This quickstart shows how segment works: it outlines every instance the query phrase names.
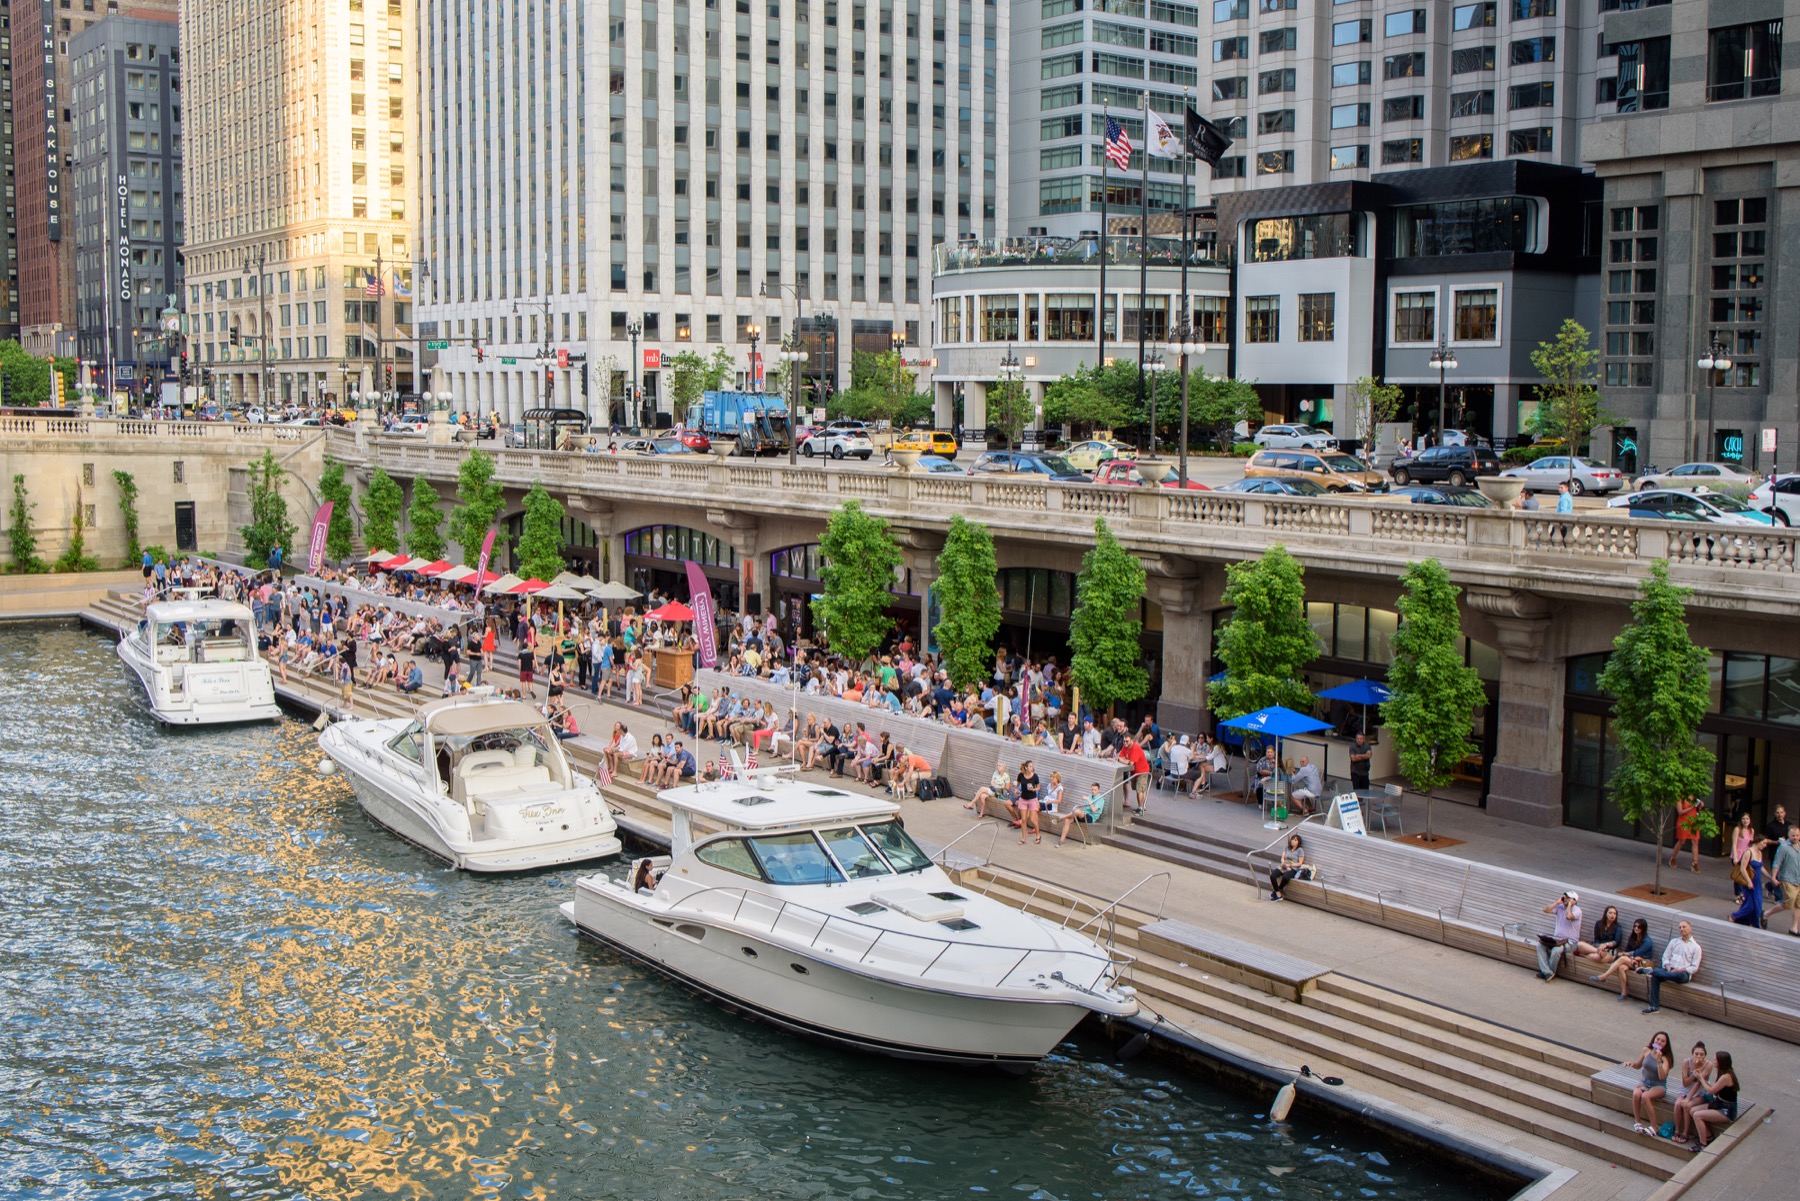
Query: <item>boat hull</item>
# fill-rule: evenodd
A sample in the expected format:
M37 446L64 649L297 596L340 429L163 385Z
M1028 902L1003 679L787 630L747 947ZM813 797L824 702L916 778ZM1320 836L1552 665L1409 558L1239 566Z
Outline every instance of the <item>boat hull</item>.
M1087 1007L1058 1000L978 996L900 983L859 972L824 955L773 942L763 931L725 924L689 910L651 911L578 880L575 901L562 908L581 933L711 999L728 1009L810 1039L893 1057L941 1063L987 1065L1023 1071L1045 1056L1091 1011Z
M163 678L169 670L146 661L128 639L120 639L115 652L137 680L145 696L147 709L158 722L173 726L249 723L281 719L282 714L276 699L267 664L257 660L185 667L182 689L176 690Z

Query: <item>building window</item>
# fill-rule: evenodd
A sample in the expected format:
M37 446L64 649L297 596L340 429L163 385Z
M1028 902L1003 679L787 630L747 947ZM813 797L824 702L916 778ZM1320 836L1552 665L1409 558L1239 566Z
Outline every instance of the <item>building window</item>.
M1093 40L1100 43L1128 47L1141 50L1145 44L1145 31L1139 27L1121 25L1109 22L1096 21L1093 30ZM1080 23L1074 23L1078 32L1075 40L1079 40Z
M1084 181L1081 177L1040 180L1040 214L1053 214L1081 211Z
M1091 342L1095 337L1095 299L1093 294L1085 293L1060 294L1050 293L1045 296L1045 341Z
M1372 20L1362 19L1335 23L1332 28L1332 45L1339 46L1370 42L1372 38Z
M1042 110L1052 110L1057 108L1074 106L1082 104L1082 85L1076 84L1052 88L1042 89L1040 105Z
M1482 71L1490 71L1495 69L1495 52L1493 46L1485 46L1453 50L1451 75L1459 75Z
M1449 144L1449 160L1455 162L1471 161L1481 159L1492 159L1492 134L1487 134L1451 137Z
M1259 77L1259 93L1264 94L1294 92L1296 85L1296 73L1294 68L1286 68L1263 72Z
M1248 78L1244 76L1216 78L1212 81L1212 97L1214 101L1228 101L1245 99L1249 96Z
M1511 130L1508 134L1508 155L1518 155L1538 153L1551 153L1553 144L1553 130L1548 127Z
M1080 137L1084 132L1084 119L1081 114L1047 118L1041 122L1040 140L1052 140L1068 137Z
M1370 124L1370 105L1364 102L1333 106L1330 111L1330 128L1335 129L1365 127Z
M1714 200L1709 310L1714 336L1729 349L1734 367L1718 376L1721 387L1758 388L1764 383L1759 359L1763 346L1767 306L1765 294L1768 202L1764 196Z
M1384 60L1384 79L1391 80L1424 76L1426 72L1426 55L1420 52L1386 56Z
M1262 31L1259 36L1259 51L1265 54L1297 50L1297 30L1291 27Z
M1045 148L1040 151L1040 169L1048 171L1078 167L1082 166L1083 148L1078 145ZM806 227L802 226L800 231L805 232Z
M1019 332L1019 300L1016 294L985 295L980 298L980 313L981 321L980 340L994 342L1018 340Z
M1250 252L1254 262L1275 262L1360 256L1360 219L1350 212L1258 219L1252 223Z
M1279 296L1259 296L1245 298L1245 339L1246 343L1269 344L1279 342Z
M1509 90L1509 110L1554 107L1554 82L1546 81L1512 86Z
M1249 55L1249 42L1246 35L1215 40L1213 44L1213 61L1218 62L1247 59Z
M1556 40L1553 36L1514 40L1510 48L1510 60L1513 65L1554 62L1556 58Z
M1504 252L1525 254L1534 251L1535 202L1523 197L1501 197L1401 206L1396 210L1395 256L1405 258Z
M1042 79L1051 79L1081 74L1083 54L1077 53L1046 57L1040 62L1040 74Z
M1228 341L1227 310L1227 298L1220 296L1200 296L1193 299L1195 325L1198 332L1198 340L1209 345L1223 345Z
M1290 133L1295 130L1295 109L1284 109L1258 114L1258 134Z
M1614 387L1650 388L1655 384L1655 327L1657 319L1658 273L1656 267L1635 265L1657 262L1660 212L1656 206L1613 207L1607 243L1605 358L1603 364L1603 384Z
M1493 342L1498 340L1498 290L1494 288L1453 289L1454 339L1460 342Z
M1387 97L1382 103L1383 122L1391 122L1422 119L1424 115L1422 95Z
M1450 118L1459 118L1492 114L1494 110L1494 92L1490 89L1452 94L1450 98Z
M1422 162L1422 139L1418 138L1385 141L1382 146L1382 165L1402 165Z
M1226 156L1213 169L1213 179L1242 179L1246 177L1247 171L1247 162L1244 156Z
M1556 16L1557 10L1556 0L1512 0L1512 20L1519 21Z
M1419 34L1426 32L1426 12L1423 8L1386 14L1384 22L1384 35L1389 38Z
M1251 13L1250 0L1215 0L1213 7L1213 23L1221 23L1241 19L1248 19Z
M1257 155L1258 175L1269 175L1293 172L1294 153L1292 149L1262 152Z
M1365 85L1371 83L1371 63L1367 60L1335 64L1332 68L1332 88Z
M1485 2L1457 6L1453 10L1452 28L1457 31L1485 28L1493 28L1496 24L1496 4L1492 2Z
M1669 108L1670 62L1670 37L1660 37L1629 43L1622 43L1617 46L1618 69L1616 95L1618 113L1660 110Z
M1721 101L1780 94L1782 20L1773 20L1712 30L1710 37L1707 101Z
M1365 168L1369 166L1370 157L1368 144L1357 144L1357 145L1333 147L1330 152L1330 170L1338 170Z
M1436 292L1396 292L1394 296L1393 339L1396 343L1430 343L1436 340L1435 320Z
M1083 40L1084 26L1082 22L1077 21L1044 28L1041 35L1041 49L1047 50L1073 44Z
M1299 341L1304 342L1332 342L1335 338L1335 293L1301 293L1298 297Z

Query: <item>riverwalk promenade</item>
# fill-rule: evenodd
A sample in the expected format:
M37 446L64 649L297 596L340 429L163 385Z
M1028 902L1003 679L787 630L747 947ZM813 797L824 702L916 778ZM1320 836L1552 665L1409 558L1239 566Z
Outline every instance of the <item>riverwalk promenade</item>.
M1537 1179L1526 1195L1537 1199L1767 1198L1791 1192L1792 1115L1800 1112L1800 1046L1669 1010L1650 1016L1600 990L1562 980L1547 985L1525 968L1309 906L1267 903L1238 852L1236 870L1226 871L1221 854L1198 866L1121 845L1019 845L1016 831L989 820L981 830L960 800L902 801L907 829L929 847L954 844L964 883L1053 918L1078 923L1142 880L1145 884L1095 929L1115 927L1116 946L1140 957L1135 974L1161 1054L1199 1064L1237 1064L1259 1105L1302 1064L1345 1081L1341 1088L1304 1084L1297 1121L1359 1114ZM1592 1074L1636 1056L1654 1030L1667 1030L1678 1053L1698 1039L1732 1053L1745 1074L1746 1114L1700 1157L1632 1131L1630 1114L1591 1083ZM1443 852L1542 876L1589 893L1649 882L1650 848L1577 831L1514 827L1473 808L1439 801L1433 825L1462 844ZM1273 840L1254 808L1155 792L1139 833L1155 825L1225 838L1247 849ZM1149 927L1160 921L1189 927L1199 936L1239 940L1258 955L1283 956L1318 973L1299 997L1172 945ZM569 746L590 770L613 721L626 722L641 744L675 730L664 713L592 700L570 690L584 735ZM667 807L629 773L607 790L624 829L652 842L667 838ZM1664 883L1699 894L1689 905L1726 904L1730 892L1718 860L1693 873L1664 871ZM301 710L336 706L335 692L319 681L280 689ZM130 600L115 596L84 611L89 624L112 630L131 616ZM358 695L358 713L402 714L415 702L386 689ZM1405 800L1408 832L1422 827L1422 800ZM696 758L715 758L718 747L705 743ZM498 671L489 681L511 686L511 675Z

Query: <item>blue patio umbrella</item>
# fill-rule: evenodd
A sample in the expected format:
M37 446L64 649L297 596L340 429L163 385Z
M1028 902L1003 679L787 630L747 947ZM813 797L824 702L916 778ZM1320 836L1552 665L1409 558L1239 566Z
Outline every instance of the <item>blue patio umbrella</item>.
M1275 739L1277 765L1281 762L1280 741L1285 737L1328 729L1329 724L1282 706L1274 706L1219 723L1224 727ZM1249 786L1248 775L1250 766L1246 763L1246 790ZM1266 806L1267 798L1266 793L1262 799Z
M1362 706L1363 728L1367 729L1367 707L1372 704L1381 704L1391 699L1392 692L1384 683L1364 678L1316 694L1321 698L1339 700Z

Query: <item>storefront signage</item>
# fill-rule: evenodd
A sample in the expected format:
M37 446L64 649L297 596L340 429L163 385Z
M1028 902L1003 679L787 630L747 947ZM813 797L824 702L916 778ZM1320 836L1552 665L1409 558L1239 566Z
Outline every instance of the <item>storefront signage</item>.
M43 0L41 28L47 200L47 236L50 241L59 242L61 238L60 200L61 180L61 164L56 67L55 7L52 0Z

